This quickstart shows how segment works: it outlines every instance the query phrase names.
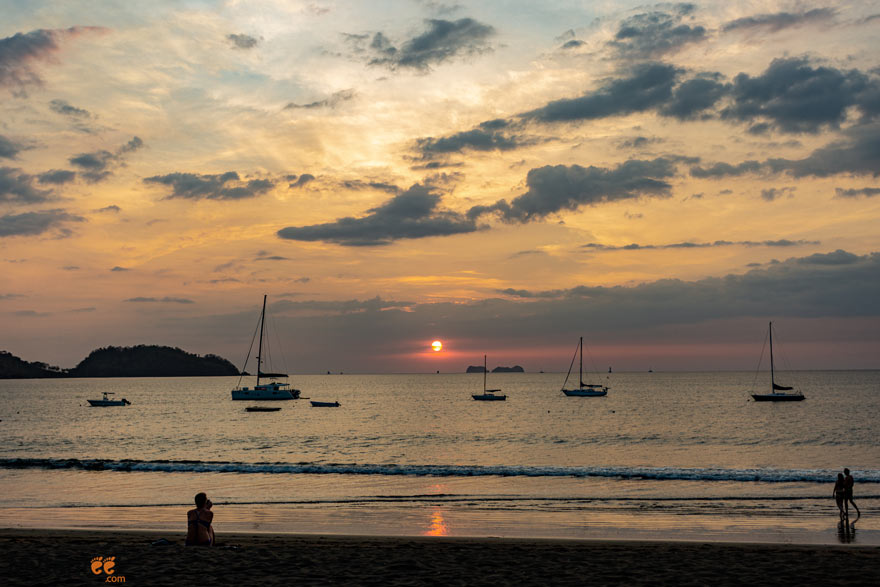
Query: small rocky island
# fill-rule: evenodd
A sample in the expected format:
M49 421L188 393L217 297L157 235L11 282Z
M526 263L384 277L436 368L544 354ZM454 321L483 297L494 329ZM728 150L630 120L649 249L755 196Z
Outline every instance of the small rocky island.
M521 366L517 365L512 367L498 366L491 370L492 373L521 373L525 372ZM482 366L468 366L466 372L467 373L483 373L486 369Z
M174 347L151 345L139 345L132 347L105 347L94 350L73 369L63 369L40 362L27 362L5 351L0 351L0 379L78 377L153 377L238 375L239 371L230 361L216 355L209 354L202 356L190 353Z

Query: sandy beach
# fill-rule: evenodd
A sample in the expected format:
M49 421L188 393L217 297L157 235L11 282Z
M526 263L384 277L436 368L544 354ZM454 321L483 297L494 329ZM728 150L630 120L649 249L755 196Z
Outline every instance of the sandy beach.
M880 547L676 542L565 541L551 540L252 534L221 535L218 548L184 548L182 536L149 532L38 530L1 530L0 549L3 553L0 573L6 585L86 585L111 582L151 586L174 585L436 585L584 585L803 585L876 585L880 575ZM165 537L171 544L154 546L152 542Z

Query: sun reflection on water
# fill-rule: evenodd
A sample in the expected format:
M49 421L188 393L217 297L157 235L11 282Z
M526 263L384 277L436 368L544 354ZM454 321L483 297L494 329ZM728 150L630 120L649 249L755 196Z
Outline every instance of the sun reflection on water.
M443 510L439 509L436 509L432 511L429 528L422 534L426 536L447 536L449 533L449 529L443 514Z

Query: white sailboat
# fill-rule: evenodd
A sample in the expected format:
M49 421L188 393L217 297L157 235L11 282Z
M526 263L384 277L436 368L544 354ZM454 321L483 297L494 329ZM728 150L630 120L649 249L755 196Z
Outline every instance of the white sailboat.
M260 330L257 363L256 383L253 388L241 386L241 376L237 387L231 391L233 400L286 400L299 399L300 391L296 389L290 389L290 384L274 381L278 378L287 377L285 373L266 373L262 372L263 339L267 297L265 294L260 319ZM253 345L252 341L242 372L244 373ZM268 382L261 383L261 378L271 380Z
M561 390L566 396L583 397L599 397L606 396L609 388L600 384L586 384L583 380L583 337L580 337L575 356L580 352L579 383L579 387L572 389L566 389L566 385L571 374L575 357L573 356L568 373L566 377Z
M775 370L773 350L772 323L770 321L768 329L769 333L770 359L771 385L771 392L766 394L751 394L754 401L771 401L775 402L786 401L803 401L805 397L800 390L793 387L780 385L775 382ZM785 393L789 391L795 391L795 393Z
M486 355L484 355L484 369L483 394L472 394L472 399L479 401L506 401L507 396L503 394L497 394L502 391L499 389L486 389L487 377L487 362Z

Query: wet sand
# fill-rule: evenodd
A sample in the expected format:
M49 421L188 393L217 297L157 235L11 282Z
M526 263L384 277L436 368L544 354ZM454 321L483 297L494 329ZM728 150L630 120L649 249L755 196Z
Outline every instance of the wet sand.
M473 538L327 536L323 535L219 534L217 548L183 547L183 536L156 532L0 529L0 575L5 585L88 585L111 582L139 585L314 585L677 585L872 585L880 584L880 546L703 543L695 542L640 542ZM102 563L113 556L112 574L105 573ZM150 544L163 537L171 543L159 547Z

